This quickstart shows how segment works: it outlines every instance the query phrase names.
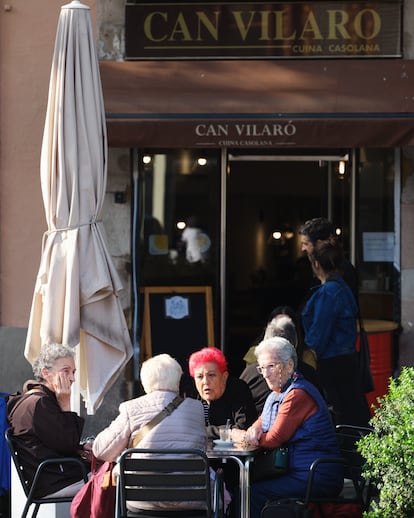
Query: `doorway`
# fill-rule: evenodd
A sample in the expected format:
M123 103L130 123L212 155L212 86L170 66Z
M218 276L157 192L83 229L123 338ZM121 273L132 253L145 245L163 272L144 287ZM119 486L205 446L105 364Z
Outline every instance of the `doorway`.
M209 150L174 150L138 151L133 162L139 164L134 178L133 225L133 249L137 253L132 262L136 267L133 285L135 293L145 286L212 286L213 301L215 345L223 349L229 361L230 371L237 376L244 367L243 356L261 332L271 310L279 304L288 304L297 309L310 284L311 274L308 260L301 253L298 229L305 220L324 215L337 225L345 247L349 251L352 178L348 153L342 150L298 150L288 155L271 151ZM190 254L185 234L195 234L194 228L199 229L203 244L199 254ZM190 233L185 233L185 228L193 228ZM176 341L179 348L179 337L172 337Z
M251 345L257 341L266 323L269 314L277 305L288 305L298 312L311 284L312 276L309 260L301 253L299 228L308 219L321 216L327 217L334 222L345 248L349 252L351 182L349 156L347 152L331 150L327 153L322 150L314 151L302 150L291 155L270 153L234 153L230 151L228 155L227 181L226 256L226 353L230 360L230 368L236 376L244 367L243 357Z

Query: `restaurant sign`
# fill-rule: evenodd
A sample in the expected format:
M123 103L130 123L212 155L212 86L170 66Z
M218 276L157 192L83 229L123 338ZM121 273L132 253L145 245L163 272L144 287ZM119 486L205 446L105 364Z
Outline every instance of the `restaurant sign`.
M396 57L401 57L401 44L402 6L400 0L363 2L345 1L283 2L218 2L126 3L125 42L127 60L166 59L246 59Z
M108 139L111 147L180 148L187 147L208 149L221 148L248 148L291 149L299 147L320 148L322 142L325 147L369 147L381 145L387 147L414 146L414 127L411 118L381 117L360 116L356 117L329 117L317 119L311 116L306 118L282 119L241 119L229 121L228 119L213 120L177 119L107 119Z

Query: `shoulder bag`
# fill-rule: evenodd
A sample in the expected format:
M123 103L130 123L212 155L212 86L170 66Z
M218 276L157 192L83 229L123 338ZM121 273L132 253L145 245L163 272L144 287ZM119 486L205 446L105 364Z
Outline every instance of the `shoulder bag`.
M113 518L115 513L116 485L111 474L116 462L105 462L101 463L92 455L91 477L73 498L70 508L70 513L72 518Z
M288 447L279 447L274 449L265 449L255 456L251 466L251 482L257 482L263 480L276 478L286 473L288 469Z
M70 511L72 518L113 518L115 514L116 488L115 476L113 478L113 470L116 464L115 462L107 462L100 463L93 455L92 460L91 478L74 497L71 504ZM178 396L158 414L145 425L142 428L134 438L132 446L136 447L143 437L147 433L176 409L184 399Z

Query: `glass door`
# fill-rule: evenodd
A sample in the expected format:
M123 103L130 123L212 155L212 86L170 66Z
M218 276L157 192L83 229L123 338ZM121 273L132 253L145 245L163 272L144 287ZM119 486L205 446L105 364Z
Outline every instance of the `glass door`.
M138 165L134 173L133 230L134 242L132 246L134 253L133 264L136 274L133 280L134 290L142 293L144 287L203 286L210 286L213 291L214 310L218 306L220 297L218 279L220 252L220 152L216 150L196 150L178 149L176 150L152 150L136 152L134 162ZM136 313L136 328L143 319L142 304ZM179 349L180 337L171 337ZM215 318L216 329L214 334L218 337L218 323ZM134 298L139 301L139 295Z
M227 217L226 222L227 272L226 351L233 373L238 375L244 366L243 356L259 336L272 309L280 305L288 305L298 311L311 283L312 275L309 260L301 253L299 228L308 219L321 216L330 218L342 235L345 249L349 251L351 174L348 153L311 153L303 149L300 153L287 155L229 152L227 175Z
M132 225L133 243L133 298L138 301L143 288L150 286L212 286L215 345L223 349L228 359L231 371L238 376L244 365L243 356L262 329L269 313L276 306L285 303L297 309L308 288L312 276L308 259L301 254L298 229L305 220L319 216L329 217L343 234L345 246L348 250L349 236L351 176L347 153L299 152L288 156L218 150L172 149L166 150L135 150L133 181ZM134 328L139 338L139 327L143 317L142 306L137 301L134 314ZM180 337L171 337L178 349Z
M364 318L396 321L400 321L400 247L399 242L400 228L400 155L399 150L391 149L366 148L360 150L358 173L358 214L356 258L360 281L360 299L361 313Z

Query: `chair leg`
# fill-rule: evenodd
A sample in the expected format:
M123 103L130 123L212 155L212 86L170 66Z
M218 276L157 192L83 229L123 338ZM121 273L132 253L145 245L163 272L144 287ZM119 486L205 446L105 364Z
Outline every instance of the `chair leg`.
M325 518L325 514L323 508L323 504L319 503L317 504L317 508L320 518Z
M34 505L36 506L35 507L32 515L31 518L36 518L40 507L40 504L38 503Z
M31 503L27 500L24 507L21 517L22 518L26 518L28 512L30 507Z

